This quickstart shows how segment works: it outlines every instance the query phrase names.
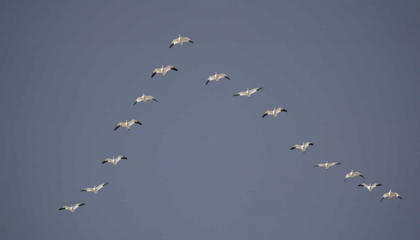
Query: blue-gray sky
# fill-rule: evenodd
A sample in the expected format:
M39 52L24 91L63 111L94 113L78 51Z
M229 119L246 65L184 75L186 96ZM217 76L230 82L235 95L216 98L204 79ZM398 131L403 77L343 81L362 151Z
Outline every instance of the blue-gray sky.
M420 6L418 1L248 1L219 0L204 1L3 1L0 6L0 119L3 126L0 132L1 157L0 239L160 239L184 240L189 239L342 239L416 239L419 234L419 203L419 118ZM126 129L113 130L118 121L139 119L144 125ZM169 64L180 70L149 78L154 68ZM227 74L231 79L205 85L206 79L216 71ZM179 35L190 37L195 43L169 48L170 42ZM115 166L101 163L104 158L125 154L129 159ZM250 98L232 96L248 87L264 87ZM316 144L304 154L289 147L308 140ZM288 109L277 117L261 118L262 114L275 106ZM82 188L109 182L98 194L80 193ZM379 201L383 193L391 189L401 194L403 200L396 199ZM312 166L325 161L338 161L343 163L327 171ZM74 213L58 211L60 206L78 203L86 203ZM154 96L159 102L132 104L143 93ZM371 193L357 186L361 182L383 183ZM353 170L361 172L366 178L343 181L345 174Z

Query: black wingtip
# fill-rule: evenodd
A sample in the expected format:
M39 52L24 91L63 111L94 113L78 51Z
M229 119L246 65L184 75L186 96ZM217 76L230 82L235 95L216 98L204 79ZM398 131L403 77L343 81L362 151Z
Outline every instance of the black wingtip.
M65 210L65 208L60 208L57 210Z
M155 102L159 102L157 100L153 98L152 100L154 100Z
M207 86L210 81L209 79L206 83Z
M377 186L382 186L382 184L377 184Z
M136 105L137 101L136 103L135 101L133 105Z
M263 118L269 114L265 114L261 117Z
M285 109L281 110L284 112L287 112L287 110Z
M385 198L381 198L380 202L381 201Z
M108 182L106 182L103 186L109 185L108 184Z
M171 44L169 48L170 48L175 45L173 44Z
M365 187L361 184L360 184L357 186L363 187Z
M121 159L127 159L127 157L121 157Z
M291 150L295 149L295 147L293 147L289 150Z
M82 203L78 205L80 206L78 207L83 206L86 204Z
M153 73L151 76L152 79L156 74L157 73Z
M88 190L79 190L82 192L86 192Z
M195 43L193 41L189 40L190 43Z
M228 76L225 76L226 79L231 80Z
M402 200L402 197L398 196L398 198Z
M173 69L171 70L178 71L178 69L174 67L170 69Z
M108 161L103 161L102 164L104 164Z
M360 175L360 177L365 178L363 175Z
M234 94L236 95L232 95L235 96L241 96L238 94Z

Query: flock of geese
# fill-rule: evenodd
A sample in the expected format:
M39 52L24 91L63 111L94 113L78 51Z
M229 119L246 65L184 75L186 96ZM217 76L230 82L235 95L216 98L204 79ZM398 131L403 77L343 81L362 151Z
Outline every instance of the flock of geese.
M162 64L160 68L156 68L151 75L152 79L157 73L159 73L166 77L167 72L171 70L178 71L174 66L168 65L164 68ZM121 127L125 127L129 131L131 126L135 124L142 125L142 123L135 119L130 120L132 121L119 122L114 129L115 130ZM268 110L263 114L262 119L268 115L272 115L275 119L280 112L287 112L287 110L281 107ZM206 86L209 82L214 81L219 82L219 80L224 78L230 80L230 79L225 73L218 74L216 71L215 74L207 78ZM262 86L257 88L249 89L238 93L232 96L246 96L250 98L252 94L256 93L262 89ZM169 48L171 48L178 43L182 46L184 42L194 43L190 38L180 36L172 41ZM101 164L112 163L116 167L119 161L128 159L124 156L118 156L115 158L106 158ZM79 191L84 192L92 192L96 195L99 190L108 185L108 181L92 188L86 188ZM302 145L296 144L290 150L299 149L305 154L307 148L314 145L312 142L303 142ZM64 206L58 209L61 210L68 210L73 214L77 208L86 205L83 203L78 203L70 206ZM333 166L342 165L338 162L333 162L329 163L328 161L325 163L320 163L315 165L314 167L321 167L327 170ZM141 102L147 103L145 102L148 100L158 101L153 96L149 96L144 94L135 100L134 104ZM379 183L370 184L362 183L358 185L358 186L367 188L370 193L375 188L383 185ZM385 198L390 198L396 197L402 200L402 197L396 192L390 191L382 195L381 201ZM352 178L358 177L365 178L360 172L354 172L352 169L351 172L345 175L344 182L349 178L354 179Z

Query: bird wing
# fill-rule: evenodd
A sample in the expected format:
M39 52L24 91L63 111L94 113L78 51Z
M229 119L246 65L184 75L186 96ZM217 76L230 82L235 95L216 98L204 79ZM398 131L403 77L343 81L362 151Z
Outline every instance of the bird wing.
M115 159L118 160L118 161L122 159L128 159L124 156L120 156L122 155L119 156Z
M88 191L86 192L92 192L93 190L93 188L86 188L80 191L84 192Z
M115 130L116 130L120 127L125 125L124 124L123 122L119 122L114 129Z
M319 163L321 164L317 164L313 167L324 167L327 165L324 163Z
M369 186L367 184L363 183L359 184L358 186L364 187L368 189Z
M130 126L134 124L137 124L142 125L138 120L134 119L132 119L129 123Z
M302 146L297 144L296 144L290 149L292 150L296 148L298 149L302 149Z
M70 210L70 207L68 206L64 206L60 208L58 209L60 210Z
M283 111L283 112L287 112L287 110L283 108L279 108L275 110L277 111L275 112L279 113Z
M250 94L252 94L262 89L263 88L255 88L250 90Z
M113 160L114 159L107 158L101 163L103 164L108 162L112 162Z
M241 92L240 92L235 95L236 96L246 96L247 94L247 92L245 91Z
M170 47L168 48L170 48L176 44L180 43L179 42L179 38L175 38L177 39L174 39L171 43Z
M217 77L221 78L225 78L229 80L231 79L225 74L223 73L217 75L219 76Z
M136 98L134 105L139 102L143 100L143 96Z
M101 184L96 187L97 189L98 190L99 190L108 184L109 183L103 183Z
M191 41L191 39L187 37L181 37L181 41L184 42L188 42L193 43L193 41Z
M379 186L381 186L383 185L379 183L375 183L373 184L372 185L372 189Z
M75 204L74 208L73 206L74 210L81 206L84 206L86 204L82 203L79 203Z
M305 149L306 148L311 145L312 147L313 143L309 142L308 141L305 145Z
M330 166L340 165L342 163L336 162L331 162L333 163L328 163L329 167Z
M158 73L162 73L161 69L160 68L156 68L153 72L151 76L152 78Z
M274 115L273 112L274 111L269 110L265 111L265 112L262 117L263 118L268 115Z
M170 70L178 71L178 69L170 65L168 65L168 66L164 68L165 73L166 72Z

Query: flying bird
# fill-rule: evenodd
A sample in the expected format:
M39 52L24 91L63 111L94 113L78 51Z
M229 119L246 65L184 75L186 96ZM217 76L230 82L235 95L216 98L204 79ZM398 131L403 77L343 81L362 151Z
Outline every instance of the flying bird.
M69 208L69 206L64 206L58 209L61 210L68 210L72 212L73 214L74 212L78 207L86 205L83 203L78 203L73 206L72 204Z
M108 181L107 183L103 183L97 186L95 186L92 188L86 188L80 191L83 192L94 192L96 195L98 191L108 184Z
M382 186L382 184L378 183L370 184L368 185L364 183L362 183L357 186L362 187L364 187L368 189L370 193L371 192L372 192L373 189L378 186Z
M329 163L328 161L325 163L316 164L314 167L325 167L327 171L328 169L329 171L329 168L333 166L339 165L342 163L337 162L333 162Z
M296 144L289 150L297 149L301 149L303 154L304 153L306 152L306 148L309 146L313 146L314 144L310 142L306 142L308 143L303 143L302 145Z
M118 162L123 159L125 160L128 159L124 156L119 156L116 158L107 158L101 163L104 164L108 162L113 163L116 168Z
M127 120L124 122L119 122L115 128L114 127L114 131L118 129L120 127L126 127L128 131L133 124L137 124L142 125L138 120L134 119L130 120L132 121L127 121Z
M139 102L143 101L144 103L148 100L152 100L157 102L157 100L152 96L148 96L143 93L144 94L140 97L139 97L136 99L134 104L132 105L134 105Z
M287 112L287 110L283 108L275 108L272 110L268 110L263 114L262 118L263 118L268 115L272 115L276 118L278 113L283 112Z
M169 48L173 47L174 45L179 44L182 46L184 42L187 42L194 43L190 38L186 37L181 37L181 35L179 35L179 37L175 39L171 42L171 44Z
M251 95L256 92L262 89L262 87L258 88L256 88L249 90L247 87L247 90L242 92L240 92L232 96L247 96L249 99Z
M178 71L178 69L170 65L169 65L165 67L162 66L164 65L160 65L163 67L160 68L156 68L153 72L151 76L152 78L157 74L155 73L160 73L165 77L167 72L170 70Z
M360 173L358 172L354 172L352 169L351 172L345 175L345 177L344 182L345 182L347 178L351 178L352 179L357 176L359 176L363 178L365 177Z
M397 197L402 200L402 198L398 193L394 192L391 191L391 190L387 193L383 194L383 195L380 201L384 200L383 199L388 197L390 199L394 197Z
M217 83L220 79L225 78L229 80L231 79L227 76L227 75L223 73L219 74L216 72L215 71L215 75L209 76L209 78L207 80L206 85L211 81L215 80Z

